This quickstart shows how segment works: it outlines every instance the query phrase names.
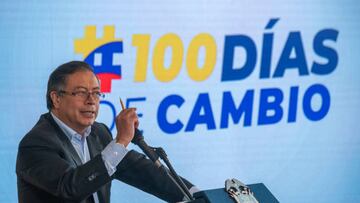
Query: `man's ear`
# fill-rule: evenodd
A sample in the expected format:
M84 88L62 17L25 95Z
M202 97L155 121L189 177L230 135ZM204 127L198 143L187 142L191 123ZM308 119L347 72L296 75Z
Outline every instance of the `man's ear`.
M52 91L51 93L50 91L50 97L52 101L53 105L55 109L58 108L59 108L60 104L61 97L60 97L56 91Z

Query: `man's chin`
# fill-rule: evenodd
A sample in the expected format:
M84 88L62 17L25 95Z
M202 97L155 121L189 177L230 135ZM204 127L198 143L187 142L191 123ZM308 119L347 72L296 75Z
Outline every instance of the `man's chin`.
M93 125L93 124L95 121L95 119L93 119L91 120L86 122L87 127L88 126Z
M95 119L85 119L82 123L83 126L86 127L91 126L95 121Z

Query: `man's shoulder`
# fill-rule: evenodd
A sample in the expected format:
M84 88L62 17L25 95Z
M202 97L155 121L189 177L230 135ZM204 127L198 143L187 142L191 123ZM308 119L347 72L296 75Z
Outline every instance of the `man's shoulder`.
M45 144L49 144L49 142L54 142L57 138L57 136L53 136L59 133L59 130L53 122L54 122L51 117L50 113L46 113L42 115L41 115L39 119L32 129L24 136L20 142L19 146L22 146L31 145L35 143L38 145Z
M50 113L46 113L41 115L38 121L30 131L24 136L20 142L19 147L23 146L36 145L46 145L48 146L54 144L59 144L61 141L61 139L67 139L60 128L56 123L52 117ZM104 139L108 140L112 138L111 132L105 124L97 122L94 122L91 127L91 135L100 137L100 139Z

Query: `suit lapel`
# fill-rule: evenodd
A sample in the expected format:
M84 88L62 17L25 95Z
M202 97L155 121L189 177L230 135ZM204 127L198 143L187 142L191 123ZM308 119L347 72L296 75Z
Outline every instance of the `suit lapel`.
M73 160L76 164L78 166L82 165L83 164L78 154L73 146L70 141L63 132L60 132L64 135L62 137L66 136L64 137L67 139L62 140L63 142L64 149L65 148L69 150L65 152L69 152L69 153Z
M101 153L102 149L100 147L99 141L96 139L98 139L95 133L95 131L93 134L93 132L86 138L87 140L87 142L90 155L90 158L93 158L100 153Z
M73 160L77 166L83 165L82 164L82 162L80 158L68 137L67 137L61 129L56 123L52 117L50 113L46 114L45 113L45 118L50 121L51 124L53 125L57 132L56 136L57 135L61 141L64 148L68 150L64 150Z

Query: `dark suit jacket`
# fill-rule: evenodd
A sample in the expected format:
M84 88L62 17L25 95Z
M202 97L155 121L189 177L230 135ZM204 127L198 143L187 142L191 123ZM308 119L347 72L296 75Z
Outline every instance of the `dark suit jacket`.
M104 164L101 156L101 152L112 139L109 129L103 124L95 122L92 126L91 133L87 138L91 159L83 165L75 150L68 138L54 121L50 113L41 116L37 123L30 132L26 134L19 145L16 167L19 202L42 203L58 203L56 202L70 203L79 202L84 203L93 202L92 193L97 192L99 199L101 203L106 203L110 202L110 189L112 180L117 179L129 184L169 202L173 202L182 200L183 196L163 171L161 171L150 161L144 157L144 155L132 150L124 158L119 164L114 175L110 177ZM188 187L193 186L185 180Z

